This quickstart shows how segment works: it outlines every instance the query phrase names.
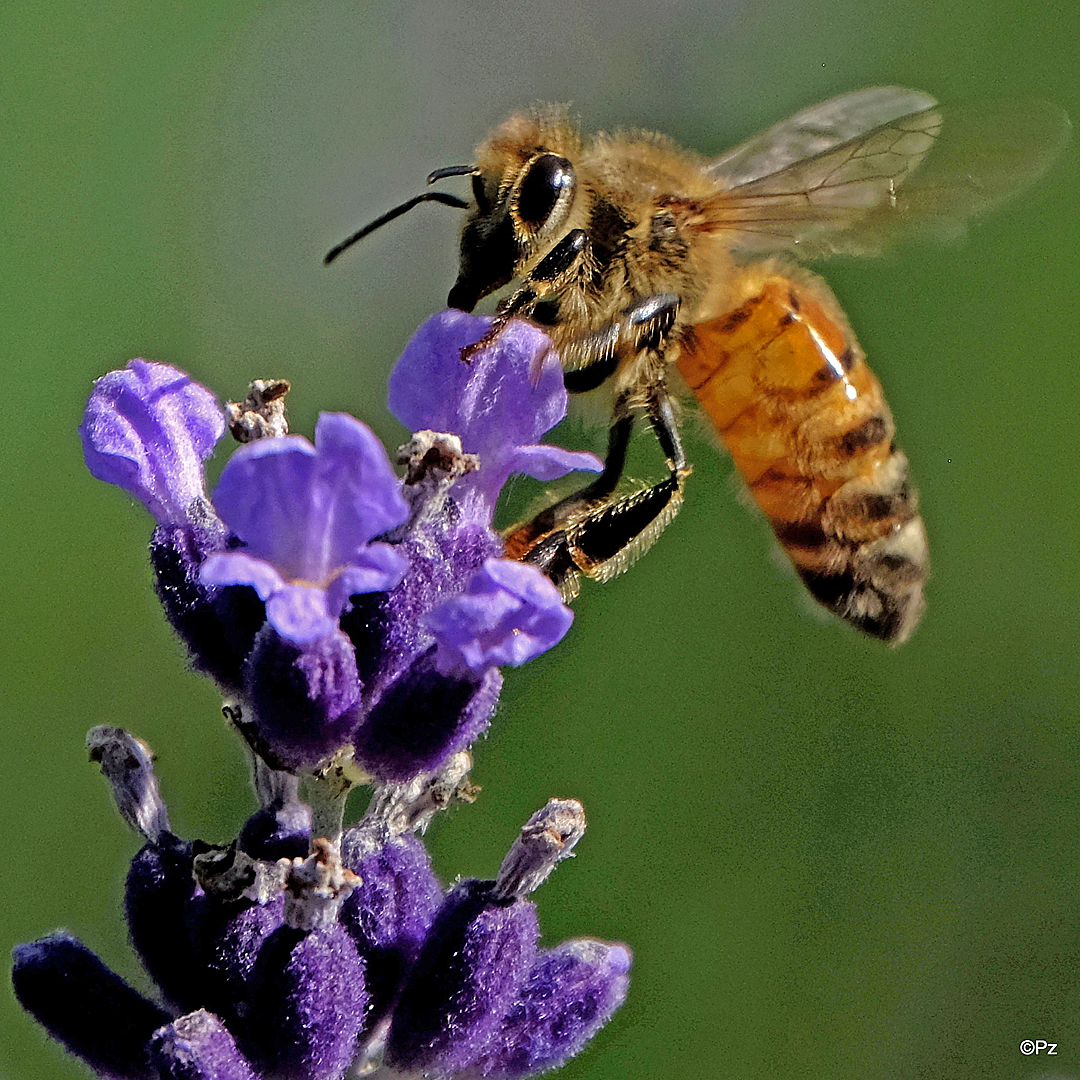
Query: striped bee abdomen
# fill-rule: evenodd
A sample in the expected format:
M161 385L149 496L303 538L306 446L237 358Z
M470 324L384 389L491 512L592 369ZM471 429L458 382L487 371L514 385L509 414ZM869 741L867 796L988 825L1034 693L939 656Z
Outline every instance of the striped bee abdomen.
M677 365L719 433L752 495L811 594L824 605L865 632L895 644L908 638L924 608L923 588L930 567L925 532L917 507L917 495L907 482L907 458L894 446L894 424L879 384L834 299L823 286L808 276L795 280L776 272L745 276L745 301L725 316L696 324L683 343Z

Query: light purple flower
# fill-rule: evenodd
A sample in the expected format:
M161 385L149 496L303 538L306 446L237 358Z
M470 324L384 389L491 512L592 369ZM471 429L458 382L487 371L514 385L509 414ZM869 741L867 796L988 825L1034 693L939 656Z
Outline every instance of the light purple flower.
M117 485L143 502L160 524L181 524L192 520L192 504L205 500L202 464L224 432L225 416L211 393L182 372L166 364L134 359L122 370L111 372L95 382L79 429L87 465L94 477Z
M506 665L519 666L533 659L562 640L573 621L573 614L563 602L557 588L536 568L513 560L488 559L460 594L445 601L429 613L425 621L434 634L438 645L436 664L444 672L467 670L477 674L490 666Z
M338 618L354 594L390 590L403 578L408 562L389 544L371 542L373 538L404 522L409 510L383 446L366 426L345 414L323 414L317 423L314 446L298 435L261 440L238 449L225 467L213 498L216 511L242 543L244 549L213 554L203 564L200 580L209 585L250 585L265 602L268 621L283 638L301 646L338 629Z
M480 469L459 481L454 491L457 498L476 491L489 514L502 487L512 473L522 473L547 482L574 470L601 471L602 463L593 455L538 443L539 438L566 416L568 396L563 384L563 369L549 340L538 328L524 321L510 321L489 347L466 363L461 359L461 349L479 340L491 326L491 319L450 309L426 320L406 348L390 376L388 403L391 412L411 430L451 432L460 437L464 452L480 457Z

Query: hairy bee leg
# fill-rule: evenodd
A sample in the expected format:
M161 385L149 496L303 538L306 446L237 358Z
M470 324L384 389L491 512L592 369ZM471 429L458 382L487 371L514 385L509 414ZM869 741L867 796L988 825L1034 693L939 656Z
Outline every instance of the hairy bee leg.
M565 388L572 393L586 392L596 388L613 375L628 350L659 349L673 325L681 302L677 295L669 293L659 293L642 298L622 311L618 317L599 329L580 335L561 349L562 362L571 365L564 375Z
M649 416L653 429L673 473L689 473L689 467L678 429L672 397L665 388L657 387L652 392L649 399Z
M610 498L622 474L634 418L628 411L628 394L618 400L604 470L592 484L551 506L528 522L511 530L506 537L506 554L537 566L558 585L566 597L576 595L581 574L604 582L622 572L651 546L680 509L688 467L679 436L670 395L661 386L653 390L649 405L649 416L672 473L662 482L617 499Z
M526 523L512 528L506 537L507 553L511 558L522 558L538 540L547 535L560 530L591 510L606 503L621 478L635 418L627 411L628 398L624 394L616 403L614 420L609 430L609 442L603 470L590 484L546 508Z
M564 284L576 274L586 255L588 248L588 236L584 229L574 229L559 241L525 278L521 287L500 306L490 327L482 338L462 350L461 357L466 364L492 343L509 320L519 314L528 314L536 303Z

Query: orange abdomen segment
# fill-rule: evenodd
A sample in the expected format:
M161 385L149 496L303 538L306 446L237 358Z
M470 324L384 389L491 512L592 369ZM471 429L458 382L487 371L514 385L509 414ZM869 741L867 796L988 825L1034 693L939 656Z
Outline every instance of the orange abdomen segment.
M923 609L922 589L929 570L926 542L915 493L906 482L907 460L893 445L894 424L879 384L834 299L822 285L810 279L795 281L781 274L745 273L746 300L725 316L697 324L682 345L678 366L723 440L758 506L768 517L776 535L812 594L833 611L875 636L898 643L909 635Z

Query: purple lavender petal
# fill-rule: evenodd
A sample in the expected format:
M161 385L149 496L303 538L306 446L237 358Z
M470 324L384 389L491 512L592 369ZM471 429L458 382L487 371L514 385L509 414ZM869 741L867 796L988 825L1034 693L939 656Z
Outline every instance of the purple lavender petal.
M445 601L427 615L426 622L438 641L437 667L444 671L466 670L479 672L492 665L521 666L561 641L573 621L573 614L563 603L556 587L536 568L512 560L489 559L470 581L465 592Z
M357 707L361 687L357 673L355 652L349 639L338 630L300 646L284 639L268 624L259 634L244 667L244 694L252 709L256 730L266 747L263 756L272 767L293 771L314 765L349 741L359 717Z
M370 544L361 552L353 556L353 562L337 574L327 588L327 606L330 611L340 614L348 604L351 597L355 595L393 590L401 582L409 568L409 562L394 545L378 542Z
M169 1015L142 996L110 969L80 941L62 930L32 943L15 946L12 977L15 993L21 1005L42 1024L51 1035L103 1077L119 1080L156 1080L156 1071L146 1062L145 1047L154 1030L169 1022Z
M224 469L213 500L221 517L246 546L247 554L272 564L284 577L324 584L336 569L352 563L372 538L404 521L408 512L398 481L381 444L367 427L346 414L322 414L317 425L315 447L297 435L261 440L238 449Z
M263 602L285 584L282 576L270 563L241 551L222 551L209 554L202 564L199 575L200 582L205 586L219 586L238 585L252 587Z
M150 1061L160 1072L161 1080L260 1080L250 1063L237 1047L233 1037L217 1017L203 1009L180 1018L155 1032L149 1047Z
M146 844L133 858L126 879L124 904L131 941L147 972L159 987L167 1000L181 1010L190 1010L200 1004L203 971L195 959L187 922L198 890L193 877L193 858L205 845L184 842L171 835L163 835L157 844Z
M336 924L304 934L283 926L264 946L253 978L256 988L248 1020L251 1054L266 1072L294 1080L339 1080L351 1064L365 1020L368 1004L363 964L347 931Z
M316 450L304 437L291 435L259 440L239 448L227 462L214 493L214 505L221 518L243 542L248 556L272 565L285 577L315 579L306 572L308 537L308 514L316 471Z
M348 831L342 841L343 861L361 877L361 883L346 900L341 911L341 921L352 936L366 965L366 981L372 1001L373 1020L383 1014L395 998L407 971L415 960L442 899L442 889L431 868L430 859L422 843L413 835L395 836L377 851L360 858L350 855Z
M603 468L603 462L596 455L586 451L570 451L553 445L542 444L517 447L507 462L508 473L522 473L543 481L554 480L572 471L600 472Z
M286 585L274 592L266 601L267 621L283 639L300 646L305 646L338 630L338 621L328 611L326 590L300 585Z
M94 477L118 485L144 503L160 524L187 522L190 504L204 496L202 464L224 432L225 419L212 394L181 371L167 365L134 359L123 370L111 372L95 382L79 429L87 466Z
M488 726L502 686L502 678L497 668L489 667L478 673L444 674L436 670L434 648L424 653L387 689L353 736L355 759L382 782L399 782L409 780L420 773L435 770L452 754L469 746Z
M505 1018L493 1043L463 1075L462 1080L477 1078L496 1080L517 1080L558 1066L579 1052L625 1000L632 957L625 946L590 940L569 941L538 957L520 999Z
M464 1069L486 1050L521 991L535 958L538 929L535 908L527 899L501 903L492 900L493 881L466 880L451 889L438 913L421 953L408 978L394 1013L387 1044L387 1062L401 1071L421 1071L444 1075Z
M567 401L562 368L547 336L526 321L511 321L490 346L466 364L461 359L461 348L480 339L491 324L491 319L448 309L425 322L407 346L390 376L388 404L391 412L412 431L427 429L459 435L464 452L479 455L481 468L457 482L455 495L478 490L490 506L511 472L539 470L540 479L552 479L574 468L597 470L601 465L593 455L572 454L536 445L538 439L566 415Z
M466 364L461 359L461 349L479 340L492 324L490 317L474 316L450 309L431 317L419 328L393 369L389 382L388 405L391 412L411 431L427 429L458 434L465 452L483 454L509 444L530 445L565 416L567 401L562 369L546 334L522 320L509 323L490 347Z
M408 516L408 506L400 490L400 483L381 442L367 426L349 415L341 413L322 413L318 419L315 435L321 485L333 501L320 503L316 510L321 514L319 532L330 540L328 559L331 567L354 562L353 556L375 537L404 522Z

